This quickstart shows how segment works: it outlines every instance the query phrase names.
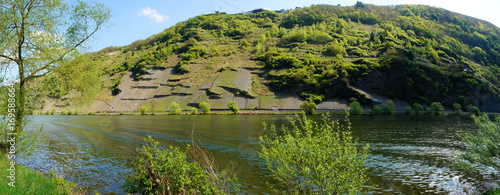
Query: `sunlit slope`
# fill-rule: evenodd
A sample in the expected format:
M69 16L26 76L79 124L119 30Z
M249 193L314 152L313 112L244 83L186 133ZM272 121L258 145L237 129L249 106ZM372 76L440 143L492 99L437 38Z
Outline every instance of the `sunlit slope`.
M446 107L451 108L453 103L459 103L464 108L471 104L479 107L485 111L500 111L500 29L487 22L438 8L417 5L385 6L361 5L345 7L325 5L318 5L290 10L285 13L270 11L245 14L233 14L217 13L198 16L173 26L158 34L124 47L112 47L87 55L91 60L86 62L102 66L103 91L86 111L134 111L143 105L160 110L166 110L171 101L175 101L186 109L203 101L209 102L213 108L226 108L229 101L235 100L242 109L299 109L303 100L315 101L322 109L345 109L348 100L358 100L367 108L388 99L395 100L400 110L408 104L418 103L429 105L433 102L440 102ZM67 105L55 109L70 109L71 97L64 100L55 100L43 110L51 109L56 105Z

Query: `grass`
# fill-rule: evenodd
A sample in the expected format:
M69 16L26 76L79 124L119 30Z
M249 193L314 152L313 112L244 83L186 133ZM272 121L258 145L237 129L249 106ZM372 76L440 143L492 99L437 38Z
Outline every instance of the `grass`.
M11 180L7 177L9 166L9 161L6 155L2 154L0 157L0 168L1 172L0 183L0 190L1 194L23 195L24 194L49 194L53 195L74 194L75 184L69 182L60 177L53 177L55 176L48 177L44 175L40 172L32 170L22 166L16 166L16 178L15 187L8 186L8 182Z

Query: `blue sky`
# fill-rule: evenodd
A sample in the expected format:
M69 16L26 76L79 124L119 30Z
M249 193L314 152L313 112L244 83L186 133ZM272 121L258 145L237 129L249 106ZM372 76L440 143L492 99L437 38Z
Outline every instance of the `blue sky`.
M139 1L125 0L103 0L96 1L104 4L111 8L113 16L111 20L111 25L96 35L95 39L91 42L89 51L96 51L109 46L122 46L127 45L137 40L145 39L152 35L156 34L177 23L198 15L212 13L216 11L221 11L229 13L238 13L258 8L268 8L274 10L309 6L315 4L330 4L335 5L340 4L343 6L355 4L357 0L182 0L178 1L156 0L143 0ZM362 0L363 3L379 5L418 4L424 4L442 8L488 21L500 27L500 0L476 0L472 1L458 0Z

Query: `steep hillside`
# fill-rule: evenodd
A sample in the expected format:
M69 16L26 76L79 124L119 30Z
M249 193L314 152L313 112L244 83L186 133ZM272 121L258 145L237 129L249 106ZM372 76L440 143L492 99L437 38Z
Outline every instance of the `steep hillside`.
M173 100L186 109L206 100L215 108L226 108L229 100L235 100L241 108L251 109L260 108L298 109L301 102L307 100L321 103L317 108L334 109L345 109L348 101L356 99L368 108L387 99L395 100L401 110L406 104L419 103L428 105L432 102L440 102L446 107L451 108L453 103L459 103L464 109L470 104L475 105L486 111L500 111L500 29L487 22L438 8L418 5L384 6L365 5L359 2L356 6L345 7L325 5L316 5L305 8L299 8L282 13L260 10L255 13L229 15L224 13L216 13L194 17L169 28L162 32L124 47L113 47L85 56L90 60L79 60L79 63L87 63L102 67L102 93L96 97L96 101L81 111L134 111L142 105L164 111ZM44 105L42 110L74 108L70 91Z

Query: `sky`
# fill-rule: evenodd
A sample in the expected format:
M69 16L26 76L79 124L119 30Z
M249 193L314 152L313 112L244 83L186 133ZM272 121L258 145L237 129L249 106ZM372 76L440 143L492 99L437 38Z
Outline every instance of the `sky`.
M171 26L188 19L203 14L213 13L216 11L222 11L230 14L248 11L258 8L267 8L273 10L286 9L298 7L304 7L316 4L326 4L347 6L351 6L355 4L357 0L182 0L178 1L164 0L97 0L93 2L102 3L110 7L113 16L110 21L110 25L98 33L89 45L88 52L96 51L111 46L125 46L135 41L145 39L153 35L161 32ZM488 21L499 27L500 27L500 0L424 0L362 0L364 4L387 5L412 4L423 4L442 8L470 16Z

